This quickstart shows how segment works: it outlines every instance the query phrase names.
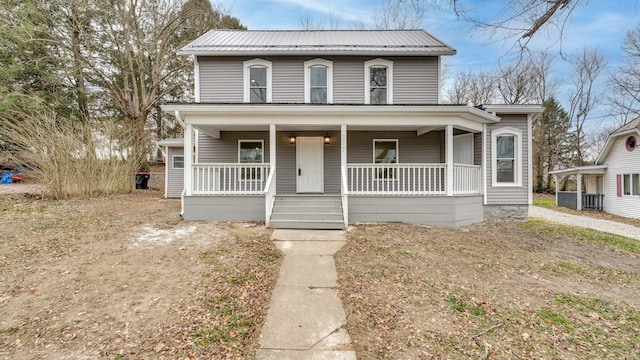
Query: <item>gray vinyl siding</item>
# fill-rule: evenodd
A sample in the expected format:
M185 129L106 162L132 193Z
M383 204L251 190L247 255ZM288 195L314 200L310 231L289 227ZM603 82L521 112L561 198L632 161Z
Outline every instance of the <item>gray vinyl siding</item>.
M383 57L394 62L394 78L393 87L395 104L434 104L438 102L438 57ZM256 57L198 57L200 73L200 102L243 102L243 62ZM272 62L272 102L277 103L304 103L304 62L316 58L295 56L287 57L259 57ZM333 79L334 103L364 104L364 62L373 58L367 57L328 56L321 59L333 61Z
M393 80L394 84L394 104L437 104L439 91L438 84L438 62L437 57L430 57L428 58L411 58L403 59L401 58L389 59L394 61L394 76Z
M443 145L441 144L442 132L436 131L430 132L421 136L416 136L416 131L398 131L394 132L386 131L348 131L347 144L347 163L373 163L373 139L398 139L398 163L440 163L442 158L441 151Z
M473 138L474 144L474 165L481 166L482 166L482 134L480 133L474 133Z
M487 166L486 170L487 188L487 205L505 205L528 204L529 194L529 190L528 157L528 144L530 131L527 127L527 115L506 115L496 114L502 118L499 123L487 126L486 141ZM514 187L492 187L492 168L495 164L492 164L491 145L491 132L504 127L510 127L522 130L522 154L520 159L520 164L522 168L522 186Z
M177 198L181 196L184 186L184 168L180 168L176 169L173 168L173 156L184 156L184 148L172 147L168 147L167 156L165 165L167 173L167 180L165 186L165 193L167 198Z
M333 93L334 93L333 102L339 104L364 104L364 64L365 58L339 58L334 60L334 75L333 82L334 86Z
M186 220L232 221L265 221L265 196L189 196L184 198L184 212L181 216Z
M264 162L268 164L270 155L269 148L269 133L265 131L263 132L221 132L220 140L213 138L203 132L199 132L198 145L197 162L202 163L238 163L238 140L264 140Z
M199 66L200 98L200 102L242 102L244 97L243 82L243 59L235 57L220 58L208 57L198 57Z
M482 203L482 196L454 197L371 197L349 196L349 222L398 222L438 226L446 226L450 227L463 226L484 221L484 209Z
M273 88L272 93L272 101L275 103L304 103L304 61L308 59L303 58L283 59L276 58L272 59L272 84Z

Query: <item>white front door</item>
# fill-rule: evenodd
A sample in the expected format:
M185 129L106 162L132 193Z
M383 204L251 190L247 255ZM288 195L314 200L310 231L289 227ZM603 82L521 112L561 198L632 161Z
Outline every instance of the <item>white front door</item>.
M296 153L297 163L296 175L297 181L297 193L324 193L324 152L323 137L298 137L296 141L297 147L297 155Z

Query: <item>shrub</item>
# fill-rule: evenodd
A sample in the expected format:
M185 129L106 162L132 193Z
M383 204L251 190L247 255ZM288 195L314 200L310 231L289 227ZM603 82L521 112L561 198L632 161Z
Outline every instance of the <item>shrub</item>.
M3 121L0 125L0 134L7 144L3 157L25 168L30 178L43 185L46 193L56 199L64 199L70 197L89 197L109 194L130 192L133 188L133 176L140 162L128 155L132 145L134 132L130 127L111 120L102 120L92 123L83 123L58 116L53 110L43 110L38 112L19 114L14 121Z

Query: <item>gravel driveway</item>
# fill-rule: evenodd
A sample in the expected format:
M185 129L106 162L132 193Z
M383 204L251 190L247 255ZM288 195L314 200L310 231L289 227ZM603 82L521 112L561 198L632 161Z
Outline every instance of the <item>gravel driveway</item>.
M575 226L583 227L601 231L607 232L640 240L640 228L638 227L621 223L607 220L598 219L590 217L569 214L537 206L529 206L529 216L540 218L554 222Z

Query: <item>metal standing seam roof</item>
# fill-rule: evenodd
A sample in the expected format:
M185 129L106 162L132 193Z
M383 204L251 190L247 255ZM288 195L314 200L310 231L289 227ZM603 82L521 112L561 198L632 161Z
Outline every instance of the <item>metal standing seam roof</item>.
M287 54L303 54L394 55L416 56L427 55L454 55L456 50L423 30L309 30L295 31L291 30L273 31L225 30L211 30L180 50L179 54L188 55L246 55L247 53L268 55Z

